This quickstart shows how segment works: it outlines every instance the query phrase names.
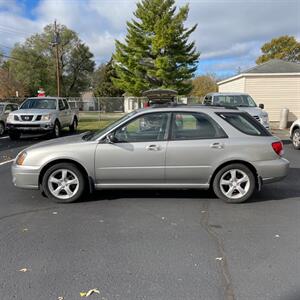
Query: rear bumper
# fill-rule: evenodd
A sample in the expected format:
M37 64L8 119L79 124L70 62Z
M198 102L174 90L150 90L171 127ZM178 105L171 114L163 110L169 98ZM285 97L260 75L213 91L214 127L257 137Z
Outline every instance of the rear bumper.
M6 124L6 128L8 131L9 132L16 132L27 133L31 132L40 133L44 133L52 131L54 126L50 123L30 124L14 124L8 123L10 124Z
M38 189L39 187L39 167L29 167L19 166L14 163L13 164L11 169L12 173L12 181L14 185L15 186L20 188L31 189Z
M263 184L279 181L286 177L288 173L289 167L289 161L283 158L279 158L279 159L267 161L262 161L252 162L257 171L258 175L261 180Z

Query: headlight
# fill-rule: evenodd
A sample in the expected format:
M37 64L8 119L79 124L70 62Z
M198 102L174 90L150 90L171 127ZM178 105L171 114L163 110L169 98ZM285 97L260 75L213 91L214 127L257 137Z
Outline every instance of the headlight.
M9 114L7 118L7 121L5 122L9 123L13 122L14 118L14 115L10 114Z
M27 153L28 152L24 151L19 154L18 155L16 159L16 164L19 165L23 165L25 159L27 155Z
M42 121L50 121L51 119L51 114L46 114L48 115L42 115L41 120Z

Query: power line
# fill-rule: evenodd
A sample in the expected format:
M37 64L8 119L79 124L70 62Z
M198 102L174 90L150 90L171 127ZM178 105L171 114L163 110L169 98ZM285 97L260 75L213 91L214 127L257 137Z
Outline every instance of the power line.
M5 25L1 25L0 23L0 29L5 30L11 31L13 32L20 33L26 35L31 34L28 32L22 31L18 29Z

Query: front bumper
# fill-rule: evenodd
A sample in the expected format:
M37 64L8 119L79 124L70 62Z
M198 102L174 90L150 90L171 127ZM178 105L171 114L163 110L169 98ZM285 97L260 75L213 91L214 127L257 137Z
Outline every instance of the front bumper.
M289 168L289 161L284 158L279 158L275 160L263 161L252 162L257 171L258 175L261 180L263 184L275 182L281 180L287 176Z
M16 162L14 162L11 169L12 173L12 181L14 185L15 186L20 188L31 189L38 189L39 187L39 167L19 166L14 163Z
M24 133L33 132L40 133L44 133L52 131L54 127L54 125L50 123L39 123L37 124L32 122L30 123L7 123L6 126L8 132L16 132L16 131Z

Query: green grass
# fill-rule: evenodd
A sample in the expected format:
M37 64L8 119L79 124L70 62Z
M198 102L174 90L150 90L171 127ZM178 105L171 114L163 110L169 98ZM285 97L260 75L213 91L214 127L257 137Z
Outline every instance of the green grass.
M116 120L116 118L112 118L114 119L99 120L89 119L83 119L79 120L78 126L78 130L79 132L90 131L96 131L102 129L110 124Z

